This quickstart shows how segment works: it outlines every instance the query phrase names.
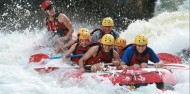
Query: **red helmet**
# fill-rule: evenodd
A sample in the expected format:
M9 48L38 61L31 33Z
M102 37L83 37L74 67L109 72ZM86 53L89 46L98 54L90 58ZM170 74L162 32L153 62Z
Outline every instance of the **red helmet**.
M53 4L51 1L48 0L44 1L41 5L41 9L44 10L48 7L48 6Z

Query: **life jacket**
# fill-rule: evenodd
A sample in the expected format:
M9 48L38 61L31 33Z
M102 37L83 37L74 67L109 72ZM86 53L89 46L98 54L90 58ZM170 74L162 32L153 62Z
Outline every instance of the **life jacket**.
M102 30L104 29L98 28L95 29L89 34L93 35L93 33L97 32L95 31L100 31L100 35L99 39L100 39L104 36L102 35L105 35L105 32ZM116 31L111 30L110 34L114 37L115 40L117 37L116 33L114 32Z
M122 58L124 51L120 50L122 51L118 52L120 58Z
M121 59L122 57L124 52L128 47L136 45L132 43L127 45L118 53L120 57Z
M102 45L99 45L98 52L97 50L97 55L93 57L89 57L91 58L89 59L85 62L85 65L91 65L96 64L102 62L107 63L111 63L113 58L113 49L110 50L110 52L104 52L102 49Z
M98 44L93 43L88 45L89 46L84 47L80 46L78 42L77 44L74 51L73 50L73 54L85 54L88 50L89 49L93 46ZM73 57L75 58L71 58L71 62L72 61L78 64L78 62L81 57Z
M146 48L144 52L140 54L141 53L138 53L137 49L136 51L136 47L135 50L134 54L131 59L130 61L130 65L128 66L131 66L135 64L139 64L139 65L143 62L148 63L149 57L150 59L150 54L148 53L148 49Z
M53 32L54 34L58 34L60 36L65 36L69 30L68 29L64 24L65 23L61 23L58 21L58 17L60 13L56 13L53 20L51 21L48 20L48 16L46 19L46 25L49 31Z
M129 47L132 46L134 46L136 45L132 43L127 45L121 50L124 51Z

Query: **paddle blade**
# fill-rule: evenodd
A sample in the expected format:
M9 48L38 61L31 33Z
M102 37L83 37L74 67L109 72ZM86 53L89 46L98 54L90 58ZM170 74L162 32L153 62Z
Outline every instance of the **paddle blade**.
M158 53L157 55L160 59L161 60L162 60L164 64L173 63L179 63L177 64L181 63L181 58L177 56L167 53Z
M39 62L43 59L45 59L49 58L49 56L45 54L35 54L31 56L30 55L29 62L30 63L35 63Z
M48 73L53 71L59 69L59 67L46 67L48 68L42 67L44 68L34 68L34 70L40 73Z
M68 78L66 79L71 78L80 78L78 79L82 78L83 73L78 71L79 70L67 70L63 72L62 75L64 75L64 76Z

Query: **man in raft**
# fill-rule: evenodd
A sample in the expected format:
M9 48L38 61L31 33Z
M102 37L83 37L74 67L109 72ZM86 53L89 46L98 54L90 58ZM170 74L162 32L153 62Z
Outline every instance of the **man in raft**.
M92 37L91 42L94 43L100 42L100 40L102 37L103 36L106 34L111 34L114 38L115 39L119 37L119 33L113 30L114 24L114 22L112 18L111 17L107 17L103 19L102 22L102 26L103 27L94 29L91 33Z
M45 13L46 15L47 13L47 17L44 20L47 28L51 33L52 35L55 39L56 40L55 47L61 45L63 45L68 42L71 38L70 36L71 36L74 31L73 27L72 26L71 22L68 18L64 13L57 13L56 14L55 9L52 2L50 0L46 0L41 4L41 8Z
M142 34L140 34L136 36L135 39L135 44L129 47L125 50L123 55L122 57L122 61L125 62L126 65L131 66L133 66L131 67L135 69L140 68L147 68L148 66L148 62L149 60L154 63L154 65L157 69L157 67L161 67L163 66L163 62L161 61L160 60L153 50L149 47L147 46L148 42L148 40L146 36Z

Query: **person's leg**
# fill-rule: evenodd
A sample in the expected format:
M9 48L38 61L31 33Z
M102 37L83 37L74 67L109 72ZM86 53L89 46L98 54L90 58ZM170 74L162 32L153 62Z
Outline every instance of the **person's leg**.
M67 48L63 49L60 48L62 47L68 43L68 41L66 41L62 42L61 40L57 39L57 40L54 44L55 52L51 54L53 55L57 55L59 53L65 53L68 49ZM70 37L69 38L70 40Z

